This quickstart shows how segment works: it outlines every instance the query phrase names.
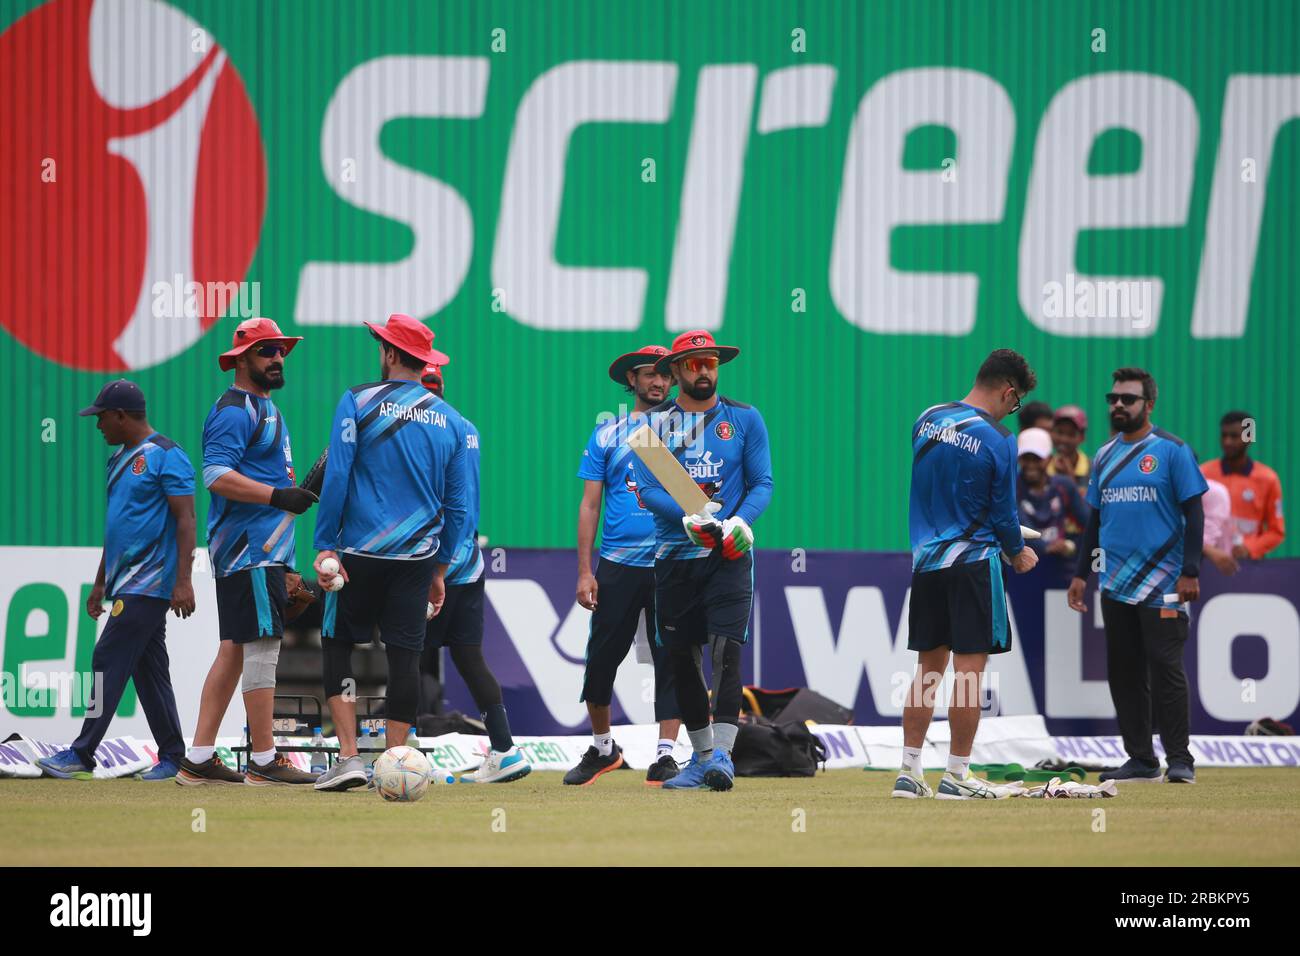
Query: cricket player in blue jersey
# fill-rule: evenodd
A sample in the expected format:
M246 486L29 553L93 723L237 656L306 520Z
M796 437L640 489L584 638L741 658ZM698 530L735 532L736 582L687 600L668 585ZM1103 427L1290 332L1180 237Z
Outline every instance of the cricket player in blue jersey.
M234 332L232 348L218 357L222 371L235 371L234 384L214 404L205 421L203 435L203 480L211 495L207 529L208 550L215 581L221 647L204 683L194 741L175 780L180 784L306 785L314 780L275 751L272 720L276 674L286 601L286 574L295 553L292 528L269 553L262 549L285 513L302 514L317 500L315 494L295 486L289 429L269 394L284 385L284 362L301 337L285 336L271 319L255 318L241 322ZM246 775L228 769L215 754L215 737L240 677L250 737L250 756Z
M480 435L473 423L465 418L466 506L465 536L453 553L452 562L446 573L445 599L440 611L427 621L422 655L436 654L445 646L475 702L489 737L490 750L483 764L473 772L463 774L460 781L474 783L505 783L521 779L531 771L530 763L514 743L500 685L488 666L482 652L484 625L484 562L478 539L480 512ZM445 398L445 376L442 368L428 365L422 377L423 385L440 399Z
M577 765L565 773L564 784L588 786L605 773L624 766L623 754L611 733L611 704L616 671L634 644L648 651L655 673L655 717L659 724L657 754L647 773L646 785L659 786L679 773L672 753L681 725L668 654L653 641L656 624L654 604L655 527L652 514L641 502L633 470L635 457L626 443L629 434L648 420L645 413L666 400L673 384L669 372L654 366L670 350L652 345L618 357L609 368L609 377L635 396L632 412L598 423L585 448L578 475L585 482L578 523L578 603L592 612L586 653L582 701L586 701L594 740ZM591 558L603 500L604 514L598 568L592 574Z
M184 755L184 743L171 680L166 645L166 617L168 610L185 619L196 609L190 571L196 540L193 467L183 448L155 431L147 420L144 394L134 382L120 380L109 383L80 415L97 417L97 425L107 444L121 447L107 460L107 511L104 548L86 610L94 620L103 615L105 598L112 602L109 620L92 653L92 671L97 677L80 734L70 748L37 761L47 775L62 778L90 778L95 764L95 752L105 735L131 678L157 746L158 764L138 777L150 781L174 778Z
M1019 574L1033 569L1037 554L1025 544L1019 523L1016 490L1018 470L1017 441L1000 420L1019 409L1024 398L1036 385L1036 378L1023 356L1006 348L993 351L981 366L966 398L925 409L911 429L912 457L909 521L913 571L909 603L909 649L918 652L918 666L903 711L904 756L892 795L899 798L996 799L997 790L969 772L970 756L981 713L981 680L989 655L1009 651L1011 638L1002 569L1004 559ZM921 760L922 745L933 716L935 698L951 658L956 678L949 712L951 739L947 769L936 792L925 782Z
M1189 446L1150 421L1158 393L1153 377L1143 369L1128 367L1114 371L1112 391L1105 396L1116 435L1095 454L1087 494L1092 511L1067 597L1070 608L1084 613L1086 582L1093 569L1099 572L1110 689L1128 759L1120 768L1102 774L1102 780L1160 781L1161 774L1152 739L1153 708L1168 766L1164 779L1172 783L1194 783L1193 759L1189 747L1189 690L1182 657L1190 628L1186 604L1198 598L1204 526L1202 499L1208 487Z
M650 409L650 424L711 499L707 514L686 515L638 458L633 467L640 498L655 516L657 641L669 653L678 704L693 750L691 761L679 774L662 784L662 790L693 789L731 790L735 780L732 752L738 730L741 695L741 647L746 642L753 597L753 524L770 503L773 486L767 428L757 409L717 394L718 367L739 355L738 347L717 345L709 331L695 330L678 335L670 352L658 360L655 368L671 372L679 389L678 398ZM710 724L710 692L702 668L702 649L707 644L712 652L713 718Z
M316 781L317 790L342 790L367 784L366 773L355 744L356 713L352 653L353 644L370 642L376 629L386 651L388 674L385 720L387 748L403 745L417 714L420 653L425 639L426 607L432 603L437 614L445 599L445 574L467 532L466 424L457 411L420 383L426 365L446 365L448 357L432 348L433 332L411 316L393 313L385 325L365 323L379 343L380 380L346 390L336 407L315 532L315 568L326 593L323 606L322 643L324 686L340 745L340 760ZM335 573L321 565L328 559L340 563ZM345 586L337 591L335 577L341 577Z

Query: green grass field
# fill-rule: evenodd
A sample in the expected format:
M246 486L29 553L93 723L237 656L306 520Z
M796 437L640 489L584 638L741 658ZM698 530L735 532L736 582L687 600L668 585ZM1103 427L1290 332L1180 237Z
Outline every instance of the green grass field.
M890 800L891 773L834 770L806 780L741 780L731 793L657 791L643 786L641 772L610 773L591 788L565 788L556 773L538 773L510 785L431 787L418 804L388 804L365 790L338 794L251 788L191 788L126 780L95 782L40 780L0 780L0 862L6 865L365 865L764 864L1217 865L1295 865L1300 863L1300 774L1284 769L1201 769L1195 786L1129 785L1113 800L958 802ZM1094 832L1094 810L1105 810L1105 832ZM207 831L194 832L200 818Z

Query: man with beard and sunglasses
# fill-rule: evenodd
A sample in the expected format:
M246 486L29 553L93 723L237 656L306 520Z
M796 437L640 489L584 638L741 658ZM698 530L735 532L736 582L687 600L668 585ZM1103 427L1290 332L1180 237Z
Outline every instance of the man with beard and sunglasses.
M211 495L207 529L208 550L215 581L221 647L204 684L194 741L175 778L179 784L311 785L315 777L294 767L275 749L272 720L275 681L286 602L286 573L294 556L295 538L291 527L268 553L262 549L285 513L302 514L317 500L312 492L296 487L288 426L269 394L284 385L284 362L301 337L285 336L271 319L257 317L240 323L234 334L233 347L218 358L223 371L235 370L234 384L214 404L205 422L203 434L203 480ZM251 743L247 773L241 775L225 767L215 753L215 738L240 676Z
M419 711L419 658L425 641L428 604L438 615L445 600L446 573L467 533L467 426L460 413L421 383L426 365L446 366L449 357L433 348L434 333L411 315L391 314L385 324L364 323L379 344L380 380L352 387L342 394L334 415L314 539L318 553L313 565L326 592L322 612L323 684L340 745L340 760L316 781L316 789L339 791L367 784L366 770L355 743L356 713L352 645L371 642L377 630L388 664L385 716L386 748L403 745ZM326 559L339 562L335 572L323 566ZM337 576L344 580L340 591L334 583Z
M610 378L634 396L632 412L599 420L584 450L577 476L585 481L578 522L578 603L592 612L586 651L582 699L587 705L594 740L577 765L566 773L563 784L587 786L605 773L625 766L621 749L611 737L611 705L616 672L633 645L647 649L654 667L655 687L654 711L660 727L656 758L647 771L646 784L657 787L678 774L672 752L681 726L671 672L666 653L650 641L656 627L654 600L655 528L652 514L642 502L633 469L635 456L627 444L628 435L647 421L646 413L666 400L673 384L669 373L654 366L670 350L650 344L616 359L607 370ZM603 503L604 517L597 570L592 573L592 552Z
M1152 739L1153 708L1168 764L1166 782L1194 783L1193 759L1189 749L1189 694L1183 659L1189 624L1187 604L1199 598L1199 569L1202 552L1204 518L1201 497L1208 487L1190 448L1179 438L1153 425L1150 419L1158 395L1154 378L1142 368L1124 367L1113 372L1113 390L1105 397L1116 436L1096 453L1086 499L1093 508L1067 597L1070 608L1084 613L1086 583L1092 569L1099 570L1102 614L1106 637L1109 686L1128 759L1120 768L1102 774L1102 780L1159 782L1161 774Z
M717 345L709 331L685 331L655 364L656 370L670 370L679 388L678 398L650 409L650 425L709 497L713 498L705 514L687 515L638 458L633 465L640 498L653 514L656 534L655 570L656 642L667 652L674 679L678 707L694 753L681 773L662 783L662 790L698 789L731 790L735 774L731 753L737 736L742 695L741 650L746 641L753 598L753 524L771 502L773 484L768 435L763 418L756 408L717 394L718 367L739 355L738 347ZM704 678L702 654L707 645L712 659L712 724L710 720L710 689Z

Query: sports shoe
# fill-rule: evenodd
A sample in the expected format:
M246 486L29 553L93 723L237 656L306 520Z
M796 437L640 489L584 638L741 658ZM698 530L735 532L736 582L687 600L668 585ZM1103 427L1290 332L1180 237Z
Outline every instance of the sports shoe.
M691 759L685 767L680 769L678 774L671 779L663 783L660 789L668 790L705 789L704 775L707 767L712 763L711 758L702 761L698 753L693 753Z
M512 746L507 752L491 750L481 766L477 770L461 775L460 782L475 783L505 783L519 780L530 773L531 765L517 746Z
M734 785L735 769L730 753L720 749L715 749L712 757L705 769L704 776L704 782L711 790L721 792L730 790Z
M316 782L316 775L296 769L285 755L278 753L268 765L260 765L250 759L244 775L244 784L251 786L293 786L310 785Z
M195 763L186 758L182 759L175 780L178 785L187 786L210 785L242 785L245 781L245 775L229 768L216 755L201 763Z
M664 754L651 764L647 771L645 782L647 786L659 787L679 774L680 769L676 761L671 754Z
M1195 774L1193 766L1183 763L1175 762L1169 764L1165 774L1165 782L1170 783L1178 783L1195 784Z
M589 746L578 764L567 772L562 780L565 785L588 786L595 782L598 777L605 773L619 768L624 765L622 750L617 744L613 742L609 756L602 755L594 745Z
M928 785L923 776L914 775L905 770L901 770L895 782L891 797L906 799L931 798L935 796L933 789Z
M359 755L353 755L338 761L315 780L314 789L321 791L342 791L356 787L365 786L367 782L367 775L365 765Z
M37 765L49 776L61 779L77 779L88 780L93 779L93 768L87 768L79 755L69 748L38 760Z
M969 772L963 777L958 778L949 772L945 772L935 793L935 798L941 800L998 799L1000 795L993 785Z
M160 758L158 762L151 768L135 775L135 779L143 781L158 781L174 779L177 775L180 767L173 761L166 758Z
M1162 774L1158 765L1153 767L1135 758L1130 758L1121 767L1103 772L1099 776L1100 781L1114 780L1118 782L1148 782L1159 783L1162 779Z

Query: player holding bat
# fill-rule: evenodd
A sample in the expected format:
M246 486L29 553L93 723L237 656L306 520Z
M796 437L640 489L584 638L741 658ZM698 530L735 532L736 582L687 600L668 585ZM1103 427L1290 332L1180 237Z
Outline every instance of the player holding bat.
M658 624L656 640L670 655L680 712L694 752L683 772L662 784L662 790L695 789L731 790L735 778L731 754L737 734L741 695L741 647L747 640L753 593L753 524L770 502L773 488L767 430L758 410L717 394L718 367L738 356L739 348L717 345L708 331L688 331L677 337L670 352L655 363L659 370L671 370L679 388L678 398L650 410L650 426L700 487L715 499L705 509L706 496L699 493L697 513L689 513L660 479L673 473L653 464L655 457L629 439L637 459L633 470L642 501L654 513L656 537L655 571ZM703 673L702 650L706 643L712 650L713 721L710 725L710 694Z

